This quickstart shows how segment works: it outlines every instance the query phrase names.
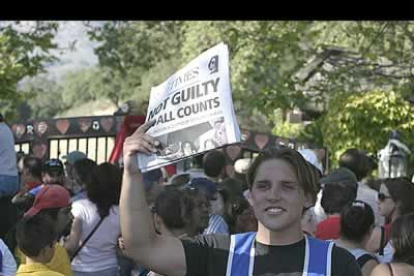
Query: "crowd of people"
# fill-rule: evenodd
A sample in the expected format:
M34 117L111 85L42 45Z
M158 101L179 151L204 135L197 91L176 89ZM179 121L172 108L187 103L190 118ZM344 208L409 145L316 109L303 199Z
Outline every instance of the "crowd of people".
M414 275L414 185L408 178L372 179L373 163L362 149L349 149L341 155L338 168L326 175L316 151L311 149L297 151L286 147L267 148L253 159L240 159L234 164L235 174L233 178L225 176L226 158L222 151L215 149L194 157L191 169L171 176L165 169L156 169L142 174L138 168L136 153L148 154L155 151L159 141L146 134L149 125L145 124L124 141L122 165L107 163L98 164L79 151L73 151L59 159L42 160L34 156L15 153L13 134L0 116L0 269L0 275L96 276L181 275L195 276L208 275L268 275L397 276Z

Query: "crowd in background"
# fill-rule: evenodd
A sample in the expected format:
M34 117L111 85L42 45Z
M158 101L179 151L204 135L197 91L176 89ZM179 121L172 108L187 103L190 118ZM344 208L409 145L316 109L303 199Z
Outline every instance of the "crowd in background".
M59 159L42 160L34 156L15 152L13 134L0 116L0 275L27 275L106 276L159 275L127 254L121 230L120 213L120 198L123 178L122 167L116 164L106 163L98 164L79 151L73 151ZM326 175L314 149L307 149L298 151L320 178L315 205L303 210L301 224L304 235L322 240L334 241L335 245L349 251L355 258L363 275L414 275L414 184L408 178L376 179L372 178L373 162L362 149L349 149L341 155L338 168ZM159 235L187 239L213 234L230 235L240 233L254 232L258 230L258 220L253 208L249 192L251 188L246 177L254 160L241 158L234 163L235 174L233 178L225 175L226 158L221 150L212 150L192 158L191 168L179 174L170 175L165 169L156 169L142 174L145 194L155 232ZM137 221L136 228L142 227Z

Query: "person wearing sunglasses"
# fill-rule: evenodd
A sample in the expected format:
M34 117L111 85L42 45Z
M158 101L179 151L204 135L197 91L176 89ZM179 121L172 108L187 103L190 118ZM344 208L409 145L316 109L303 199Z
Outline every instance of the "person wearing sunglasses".
M405 215L398 217L393 223L390 232L390 241L395 251L391 262L385 264L381 264L376 267L375 268L370 276L409 276L414 275L414 236L413 232L414 226L414 215L412 212L411 214Z
M393 222L399 216L414 212L414 205L412 201L414 197L414 185L408 178L395 178L391 179L385 179L382 181L378 195L378 210L381 215L385 217L386 223L384 227L377 227L375 228L371 237L366 246L367 251L377 252L380 262L388 262L391 260L393 252L392 248L388 242L390 229Z

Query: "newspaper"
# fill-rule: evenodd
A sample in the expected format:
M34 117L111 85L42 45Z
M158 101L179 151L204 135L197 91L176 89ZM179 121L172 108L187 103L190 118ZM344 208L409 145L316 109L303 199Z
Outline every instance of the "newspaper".
M204 52L183 68L171 76L163 83L151 89L149 104L146 121L155 120L155 125L149 129L147 133L158 140L161 144L157 152L149 156L144 154L138 154L139 169L143 172L165 166L206 151L226 145L240 142L241 134L234 110L231 92L229 65L229 54L227 45L221 43Z

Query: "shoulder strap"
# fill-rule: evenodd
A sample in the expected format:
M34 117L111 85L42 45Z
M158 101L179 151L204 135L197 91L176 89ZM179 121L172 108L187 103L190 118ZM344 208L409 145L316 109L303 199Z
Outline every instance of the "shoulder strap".
M387 263L388 266L390 271L390 275L393 276L394 276L391 264L389 263Z
M364 254L357 258L357 262L358 262L360 268L362 269L362 268L368 261L373 260L377 260L373 256L367 253L365 254Z
M382 226L380 227L381 231L381 237L380 242L379 255L382 256L384 255L384 248L385 230L384 226Z
M232 235L231 234L231 239L229 255L228 259L226 276L253 275L254 264L253 263L255 254L253 245L256 235L254 232ZM306 237L306 249L303 276L331 276L331 259L334 242L320 240Z
M96 231L101 224L105 217L102 217L98 223L85 239L81 244L76 250L71 257L71 262L74 259L87 242L92 236Z
M306 250L305 255L304 270L303 275L312 276L331 276L331 263L332 251L334 243L330 241L324 241L320 240L310 237L306 237Z
M256 236L256 232L248 232L239 234L231 235L231 240L227 266L226 276L252 275L253 271L254 252L254 248L253 244Z

